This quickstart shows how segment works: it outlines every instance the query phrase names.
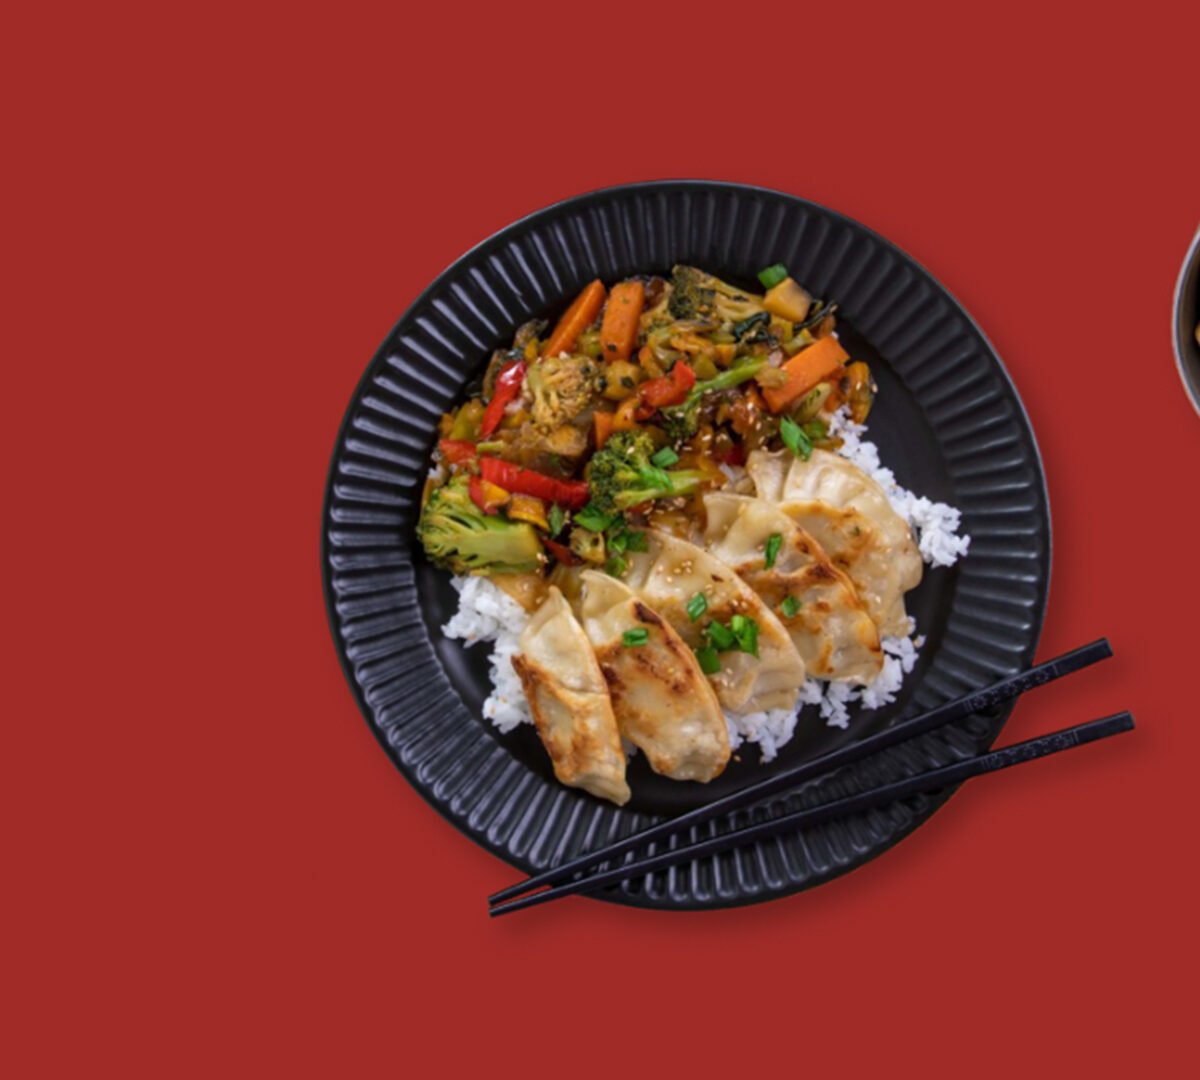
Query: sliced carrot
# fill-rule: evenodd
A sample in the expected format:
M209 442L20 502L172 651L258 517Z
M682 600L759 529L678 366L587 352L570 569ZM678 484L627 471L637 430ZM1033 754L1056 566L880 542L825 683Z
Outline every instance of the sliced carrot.
M595 445L597 450L601 449L613 430L615 417L613 413L598 411L593 414L594 423Z
M779 413L789 404L837 371L850 358L835 337L827 337L802 350L782 365L781 370L788 375L788 381L781 386L762 389L763 396L772 412Z
M641 315L644 306L645 294L643 284L638 281L628 281L617 284L610 291L602 322L600 336L603 357L608 361L628 360L635 344Z
M546 357L556 356L571 349L575 344L580 334L596 319L605 298L605 288L600 280L596 279L584 288L560 319L542 349L542 355Z

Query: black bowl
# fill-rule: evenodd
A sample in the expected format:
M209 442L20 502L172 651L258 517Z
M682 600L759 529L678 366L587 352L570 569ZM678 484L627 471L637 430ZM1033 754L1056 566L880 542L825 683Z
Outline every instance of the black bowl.
M782 193L727 183L669 180L594 192L542 210L508 227L460 258L417 299L379 349L349 405L331 462L323 522L322 562L333 638L350 685L375 735L400 770L430 803L468 836L525 871L540 869L761 778L766 770L793 765L1025 667L1032 661L1044 613L1050 569L1049 509L1037 446L1019 398L992 347L962 308L922 267L883 238L833 211ZM535 733L528 726L501 736L479 714L487 690L486 653L445 639L437 629L455 609L447 574L426 564L413 532L439 415L458 401L495 346L507 345L517 325L533 316L553 316L594 276L609 282L634 272L666 272L675 261L692 262L746 284L762 266L782 261L815 294L840 302L839 330L855 355L869 360L880 387L870 433L902 484L960 507L972 553L953 568L930 570L908 603L928 641L899 701L885 709L857 714L846 731L825 727L811 708L774 765L761 766L752 747L710 785L676 783L651 774L639 755L630 766L633 801L622 809L557 784ZM916 827L945 800L946 791L626 883L603 896L620 902L668 908L711 907L769 899L828 880L880 853ZM950 762L991 744L1012 707L1005 705L881 755L772 804L771 812Z
M1200 322L1200 231L1198 231L1185 258L1176 287L1174 306L1173 335L1176 358L1181 378L1195 408L1200 412L1200 344L1197 340L1197 327Z

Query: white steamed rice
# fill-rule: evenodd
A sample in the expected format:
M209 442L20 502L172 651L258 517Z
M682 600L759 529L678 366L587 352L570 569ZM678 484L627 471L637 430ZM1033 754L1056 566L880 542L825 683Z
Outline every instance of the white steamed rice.
M726 715L733 750L749 742L758 746L762 762L770 762L793 736L803 705L814 705L827 725L839 728L848 727L851 707L874 710L894 701L906 676L914 668L924 637L883 637L884 664L878 677L867 687L807 680L800 692L801 710L774 710L740 716ZM451 580L460 597L458 611L442 628L447 637L461 640L469 647L483 640L492 644L489 660L492 691L483 706L483 715L504 733L532 720L520 681L510 662L529 617L519 604L486 577L459 576ZM880 484L896 511L913 527L922 559L931 566L949 566L968 553L971 537L957 534L962 516L957 508L916 495L898 484L891 470L881 464L877 447L865 438L866 426L853 423L842 409L831 418L830 431L844 439L838 453L864 470Z

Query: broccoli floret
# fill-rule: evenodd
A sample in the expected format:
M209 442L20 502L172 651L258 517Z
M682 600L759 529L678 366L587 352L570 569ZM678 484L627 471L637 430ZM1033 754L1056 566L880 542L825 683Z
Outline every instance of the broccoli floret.
M690 319L697 320L714 319L722 323L739 323L765 310L762 297L746 293L695 267L676 265L672 272L672 288L669 304L670 314L677 319Z
M500 515L486 515L469 497L467 476L458 475L431 494L422 512L417 528L417 534L429 559L456 572L488 575L494 573L524 573L540 568L542 548L533 526L527 523L510 521Z
M532 415L534 426L543 431L551 431L571 422L588 406L595 392L598 369L595 361L581 354L563 357L544 358L530 365L526 374L526 383L532 395Z
M667 470L654 465L650 459L656 450L649 435L642 431L621 431L610 436L602 449L593 456L589 465L588 480L591 493L591 506L602 514L612 514L655 499L688 494L696 490L705 475L697 470Z
M711 379L695 383L685 400L679 404L661 409L662 425L669 438L676 442L686 440L696 433L699 425L700 410L704 396L708 393L729 389L753 378L766 364L766 357L748 357Z

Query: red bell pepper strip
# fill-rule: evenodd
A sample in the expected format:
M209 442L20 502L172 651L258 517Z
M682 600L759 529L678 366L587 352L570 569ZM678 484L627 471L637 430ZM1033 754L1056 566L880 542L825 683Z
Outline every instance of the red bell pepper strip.
M498 373L492 395L481 420L480 431L481 438L486 438L494 432L502 420L507 405L517 397L523 384L526 370L525 361L515 361L505 367Z
M669 375L650 380L642 384L639 389L639 396L641 403L635 415L640 420L647 420L660 408L682 403L696 382L696 376L692 368L685 362L681 360L675 363Z
M542 543L555 558L559 562L567 566L573 566L581 561L567 546L543 536Z
M744 447L740 444L735 443L725 451L713 453L714 459L721 463L731 466L741 466L745 464L746 457Z
M471 499L485 514L492 514L496 512L494 509L490 509L483 491L481 477L473 475L468 482L468 492Z
M585 481L559 480L493 457L483 457L480 461L482 478L514 494L526 494L572 509L578 509L585 505L589 498L588 486Z
M439 447L446 461L452 464L462 464L476 457L476 447L474 443L463 440L441 439L439 443Z

